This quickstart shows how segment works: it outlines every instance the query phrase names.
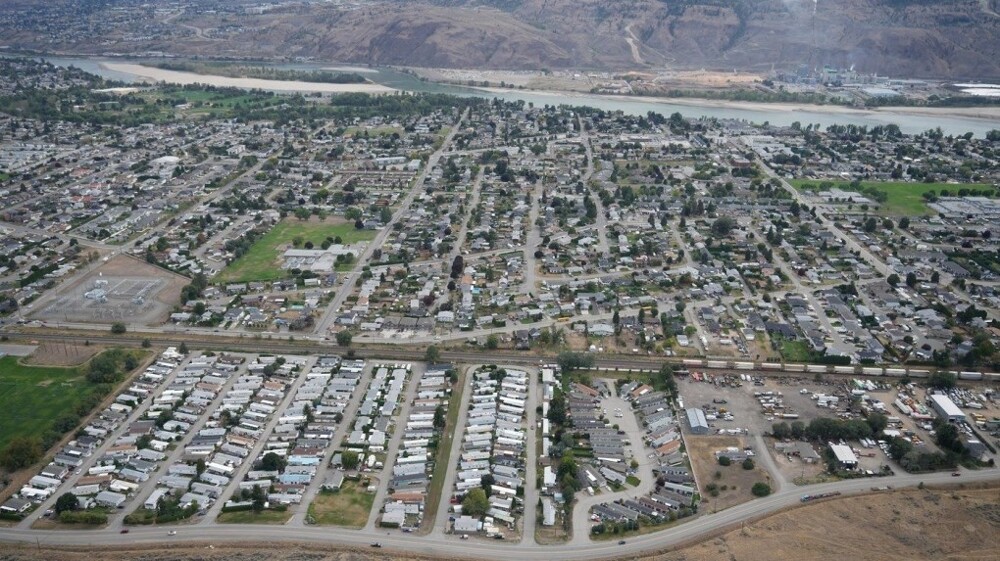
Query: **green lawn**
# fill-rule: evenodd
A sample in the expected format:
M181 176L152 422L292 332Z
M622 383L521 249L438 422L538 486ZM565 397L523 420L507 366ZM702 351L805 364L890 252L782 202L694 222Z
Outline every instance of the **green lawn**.
M0 357L0 450L15 436L41 436L52 428L56 419L64 413L72 413L94 390L94 385L88 384L78 368L21 366L15 356Z
M220 513L216 520L219 523L242 524L284 524L291 518L292 512L287 509L283 511L273 510L265 510L256 513L252 511L241 511L224 513Z
M888 194L888 200L882 207L883 213L898 216L918 216L932 213L922 195L930 190L938 194L943 190L949 191L956 196L959 189L986 189L992 191L992 186L983 184L912 183L906 182L879 182L862 182L862 189L872 187ZM799 180L788 181L797 189L816 190L825 180ZM842 190L849 190L850 181L828 181Z
M295 218L289 218L277 224L251 247L250 251L223 269L215 278L215 282L271 281L289 277L287 273L281 269L280 256L292 243L298 237L302 237L303 243L311 241L317 249L328 236L333 238L340 237L345 244L371 240L376 234L371 230L357 230L353 224L344 222L320 221L313 219L302 221Z
M362 528L366 525L369 518L374 500L374 494L365 492L358 482L345 480L340 491L332 492L322 490L308 507L308 513L310 517L316 524L341 526L358 529Z
M460 407L466 383L464 377L460 377L449 399L448 410L445 429L441 431L435 458L435 469L432 476L427 497L425 511L421 530L429 530L434 521L443 491L448 463L450 459L451 448L455 437L460 431L457 423L460 411ZM541 439L538 440L540 446Z
M811 355L808 345L803 341L783 341L780 350L782 357L785 361L794 362L809 362Z

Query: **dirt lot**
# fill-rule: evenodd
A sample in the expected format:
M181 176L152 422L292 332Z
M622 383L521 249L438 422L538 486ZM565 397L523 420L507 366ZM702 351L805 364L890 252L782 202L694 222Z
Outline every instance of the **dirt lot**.
M911 490L826 501L784 512L693 546L636 559L643 561L758 561L762 559L805 561L840 561L849 552L849 557L863 561L984 561L996 559L995 537L1000 530L1000 488L977 490ZM416 561L427 557L375 554L366 548L306 547L299 544L245 544L241 547L217 546L211 550L205 545L165 549L161 546L132 547L112 550L100 548L102 561L307 561ZM8 546L0 555L0 561L91 561L95 551L84 548L72 551L37 549L33 546Z
M762 559L795 560L842 560L847 552L852 559L885 561L960 560L967 561L996 559L996 537L1000 531L1000 489L985 490L956 491L915 490L830 501L795 509L763 520L704 543L661 558L665 561L714 561L720 559L755 561Z
M100 346L94 345L87 346L70 344L58 342L43 341L32 354L22 361L26 364L52 366L73 366L81 364L104 349Z
M31 317L38 320L56 323L63 322L98 323L108 324L119 321L149 325L155 325L165 322L172 308L179 303L180 289L191 281L187 278L154 266L129 256L118 255L85 274L58 288L37 303ZM103 299L98 291L103 291Z
M686 435L685 444L693 467L702 492L702 509L706 512L714 512L752 500L751 487L758 482L771 482L771 477L759 464L752 470L745 470L737 461L728 466L720 466L713 452L730 447L744 448L748 441L745 437L725 436L696 436ZM718 496L713 497L708 488L713 484L718 488Z

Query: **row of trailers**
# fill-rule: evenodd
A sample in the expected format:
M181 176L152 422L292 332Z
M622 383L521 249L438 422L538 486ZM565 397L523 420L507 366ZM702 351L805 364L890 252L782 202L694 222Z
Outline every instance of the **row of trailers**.
M900 378L907 377L916 379L929 377L934 370L925 368L907 367L891 367L856 365L830 365L787 363L749 362L703 359L683 359L684 369L717 369L753 371L760 372L795 372L827 374L857 375L879 377L883 376ZM977 381L981 380L994 381L1000 381L1000 373L973 371L947 371L958 379Z

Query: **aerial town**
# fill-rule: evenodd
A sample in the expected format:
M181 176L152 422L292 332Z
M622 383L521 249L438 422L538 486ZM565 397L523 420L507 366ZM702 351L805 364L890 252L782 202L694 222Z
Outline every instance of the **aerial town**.
M299 540L493 559L579 559L652 551L766 513L905 487L995 482L1000 430L1000 228L1000 134L903 133L898 126L769 124L429 94L292 95L204 86L121 86L75 69L24 58L1 58L0 83L0 382L15 389L0 398L0 540L57 545L153 541Z

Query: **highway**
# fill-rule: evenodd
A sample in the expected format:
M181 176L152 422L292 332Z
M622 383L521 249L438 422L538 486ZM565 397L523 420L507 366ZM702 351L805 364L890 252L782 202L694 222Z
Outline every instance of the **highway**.
M657 552L687 544L800 503L800 496L805 493L814 494L838 491L845 495L869 493L872 486L914 487L923 482L929 485L996 481L1000 476L996 469L963 473L961 479L953 478L950 473L899 475L876 479L860 479L784 489L767 497L751 501L717 513L707 514L658 532L626 538L627 543L621 546L615 540L566 544L558 546L517 545L482 539L455 541L435 533L425 536L395 533L389 535L353 530L332 528L254 525L229 525L169 526L177 531L176 536L169 536L165 527L135 527L125 536L112 529L44 531L14 528L0 528L0 542L61 547L82 546L131 546L149 544L178 544L182 543L239 544L290 542L364 547L377 541L385 548L380 553L391 554L392 550L413 554L508 561L514 557L526 561L550 561L604 559Z

